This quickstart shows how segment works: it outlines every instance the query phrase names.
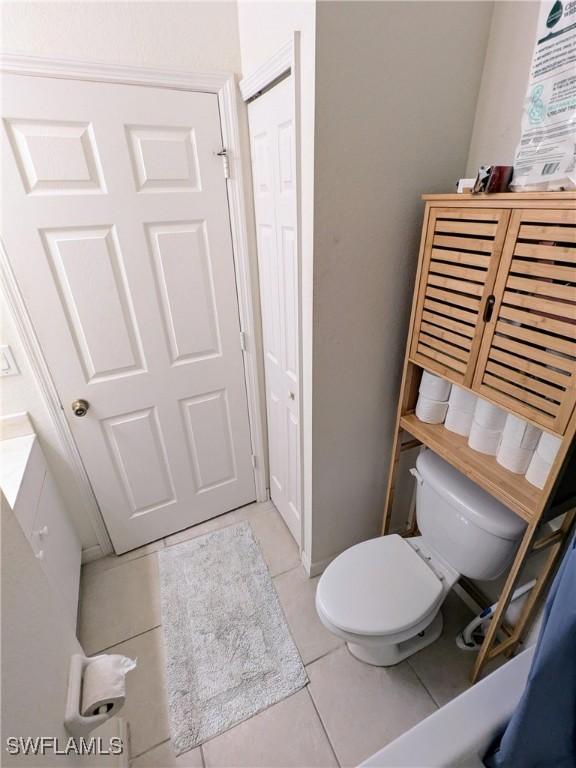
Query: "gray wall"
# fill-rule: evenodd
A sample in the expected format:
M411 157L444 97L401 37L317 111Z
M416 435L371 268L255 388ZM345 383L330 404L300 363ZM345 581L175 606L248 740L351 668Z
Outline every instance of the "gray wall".
M511 2L499 0L495 5L472 137L467 166L469 176L473 176L481 164L513 164L516 146L520 137L522 110L530 71L532 54L536 36L539 2L515 0Z
M420 193L450 191L465 171L493 6L485 2L322 2L317 4L316 41L315 187L314 194L312 562L320 563L360 540L376 535L381 517L423 210Z
M172 68L203 72L220 71L240 72L240 55L236 1L231 0L180 2L158 0L150 2L79 2L72 0L53 2L40 1L2 2L0 11L2 19L0 40L3 50L35 55Z

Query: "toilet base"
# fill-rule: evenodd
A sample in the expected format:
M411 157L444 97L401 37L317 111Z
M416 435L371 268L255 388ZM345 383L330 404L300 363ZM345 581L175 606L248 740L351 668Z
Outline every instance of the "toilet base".
M413 637L399 643L386 645L373 643L374 645L352 643L348 642L346 644L351 654L358 659L366 663L376 666L394 666L438 639L442 632L443 624L442 614L439 610L434 619L426 629Z

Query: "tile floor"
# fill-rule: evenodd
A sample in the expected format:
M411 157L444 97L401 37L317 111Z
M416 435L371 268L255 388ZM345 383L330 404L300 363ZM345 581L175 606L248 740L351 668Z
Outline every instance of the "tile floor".
M313 608L316 579L308 579L300 563L297 547L276 510L269 504L253 504L119 557L111 556L83 566L79 627L79 637L87 655L104 651L138 657L138 668L127 677L128 698L122 714L129 723L131 768L256 768L334 766L354 766L468 687L467 675L473 657L455 648L454 635L472 617L468 609L453 593L444 606L445 630L440 640L401 664L389 669L371 667L353 658L342 643L322 626ZM309 686L197 748L176 758L171 751L163 676L164 672L157 555L159 549L243 520L249 520L261 548L310 680Z

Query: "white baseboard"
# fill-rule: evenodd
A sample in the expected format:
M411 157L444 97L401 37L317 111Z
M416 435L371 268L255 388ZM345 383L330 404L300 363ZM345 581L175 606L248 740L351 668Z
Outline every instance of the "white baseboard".
M277 511L275 506L271 500L267 498L267 500L261 502L257 501L253 504L259 508L257 513L268 511Z
M95 545L90 547L89 547L82 550L82 557L81 559L83 564L102 558L104 554L100 545Z
M302 564L307 574L311 579L323 573L326 568L338 555L334 555L320 561L311 562L310 555L304 551L302 553Z

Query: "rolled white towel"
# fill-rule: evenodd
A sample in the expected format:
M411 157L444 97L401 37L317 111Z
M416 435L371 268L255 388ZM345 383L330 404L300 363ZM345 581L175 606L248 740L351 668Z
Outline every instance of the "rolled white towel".
M445 418L448 407L448 401L444 402L432 399L420 393L417 402L415 412L417 418L426 423L439 424L443 423Z
M447 381L439 376L432 374L427 371L423 371L422 378L420 383L419 392L426 397L432 400L443 402L447 401L450 395L451 383Z
M475 409L476 403L478 398L470 391L456 385L452 385L449 400L449 408L454 410L473 414Z
M444 424L446 429L452 432L466 437L469 435L473 419L473 412L467 412L453 408L450 400Z
M524 475L529 467L535 449L523 448L518 445L507 443L502 439L497 452L496 457L497 462L513 473Z
M475 419L471 426L468 442L468 445L475 450L484 454L491 455L496 455L501 439L502 434L501 429L491 429L480 424Z
M536 451L550 466L554 461L561 445L561 438L542 431L541 436L536 447Z
M493 430L502 430L506 420L507 413L497 406L478 398L474 413L474 421L480 426Z
M515 446L527 450L534 450L542 434L541 430L536 427L529 424L524 420L512 414L508 414L505 423L502 436L502 442L508 446Z
M532 457L525 475L527 481L533 485L541 489L543 489L552 467L552 463L546 461L539 453L536 449Z

